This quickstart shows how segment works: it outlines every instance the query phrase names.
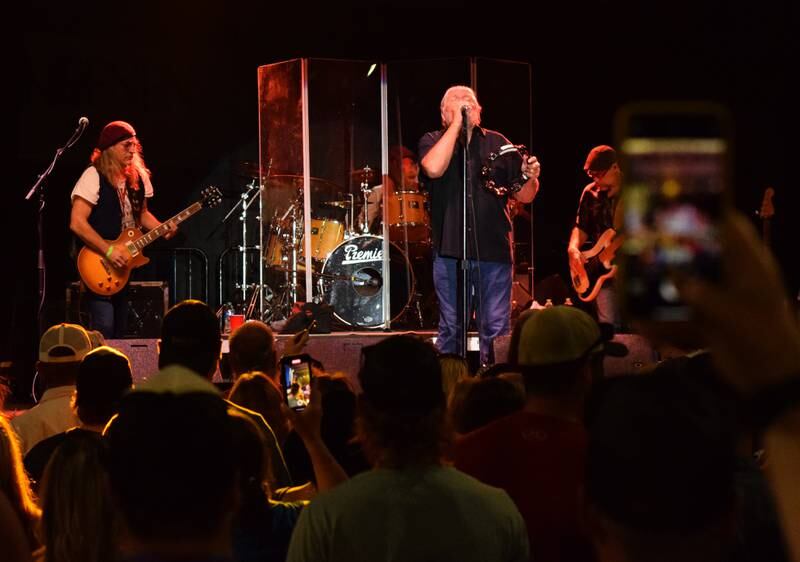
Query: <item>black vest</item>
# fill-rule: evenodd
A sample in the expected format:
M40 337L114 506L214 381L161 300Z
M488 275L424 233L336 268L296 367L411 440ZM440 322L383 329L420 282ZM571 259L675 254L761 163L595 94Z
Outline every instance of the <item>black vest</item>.
M104 240L115 240L121 234L122 210L116 188L112 185L102 173L98 171L100 182L99 198L91 213L88 221L91 226ZM133 215L137 224L140 224L141 214L144 205L144 186L141 180L139 188L135 190L127 186L127 194L132 206Z

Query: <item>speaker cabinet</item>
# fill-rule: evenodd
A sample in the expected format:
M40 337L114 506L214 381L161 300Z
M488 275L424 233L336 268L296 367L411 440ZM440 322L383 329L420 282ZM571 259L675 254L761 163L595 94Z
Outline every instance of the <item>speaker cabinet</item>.
M163 318L168 308L169 300L169 290L166 282L136 281L129 282L127 297L128 301L128 317L125 337L144 339L159 337ZM86 326L90 326L90 320L87 308L81 297L81 288L79 282L73 282L67 289L66 301L67 307L67 321L77 323Z
M624 344L628 349L628 354L624 357L604 357L604 371L606 376L615 376L629 374L637 374L654 366L658 361L658 354L644 337L634 334L615 334L614 341ZM494 341L495 361L499 363L507 361L509 349L510 335L497 337Z
M153 338L149 339L109 339L105 341L105 344L122 352L128 357L131 363L132 373L134 384L140 383L158 371L158 339Z

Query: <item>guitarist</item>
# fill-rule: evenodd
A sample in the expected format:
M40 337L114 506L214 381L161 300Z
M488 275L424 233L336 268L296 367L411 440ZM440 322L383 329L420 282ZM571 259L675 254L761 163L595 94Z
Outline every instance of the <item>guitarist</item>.
M580 251L587 243L595 244L603 233L610 228L617 230L621 222L621 216L617 216L619 195L622 177L615 149L606 145L600 145L592 149L589 153L583 169L593 181L584 188L580 200L575 225L572 231L567 251L571 273L573 277L577 274L585 274L584 264L585 260ZM616 329L620 329L620 317L616 303L612 279L605 282L596 299L596 311L598 323L612 324Z
M115 267L124 267L128 259L127 253L105 241L117 239L124 228L138 225L149 231L162 223L147 209L147 200L154 195L149 171L143 160L141 146L131 125L123 121L114 121L104 126L91 157L91 164L82 174L71 193L72 204L70 222L70 229L88 246L103 255ZM107 338L120 338L125 334L127 315L127 288L112 296L101 296L89 291L82 291L88 302L91 328L98 330ZM165 239L175 235L177 228L170 224Z

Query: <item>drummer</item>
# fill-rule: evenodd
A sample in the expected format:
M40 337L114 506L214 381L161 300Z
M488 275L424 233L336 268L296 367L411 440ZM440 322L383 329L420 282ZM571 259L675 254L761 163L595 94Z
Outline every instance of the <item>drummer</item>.
M416 154L405 146L396 145L389 148L388 155L389 171L388 169L387 184L391 187L390 196L401 191L420 191L419 178L419 166L417 162ZM383 196L383 183L373 187L368 197L367 214L367 223L369 227L369 232L380 234L381 230L379 217L381 216ZM363 208L358 219L358 225L363 224L364 214Z

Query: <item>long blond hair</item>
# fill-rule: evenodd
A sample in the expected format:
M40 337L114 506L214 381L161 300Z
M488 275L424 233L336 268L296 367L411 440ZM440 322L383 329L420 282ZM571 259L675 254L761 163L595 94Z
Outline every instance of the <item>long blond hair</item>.
M0 489L4 492L20 519L32 547L36 545L34 530L38 523L41 516L41 511L37 504L35 495L32 490L28 476L24 469L21 450L18 439L14 431L4 416L0 415Z
M148 180L151 175L150 170L146 167L143 156L141 145L135 137L136 147L131 163L126 166L118 159L114 155L109 148L102 150L95 148L91 156L90 161L107 179L113 183L116 178L124 177L129 188L135 190L139 189L140 183L146 176Z
M40 534L45 547L44 562L105 562L113 558L119 523L112 506L110 490L105 463L105 446L100 435L89 432L69 432L63 442L52 455L45 470L40 488L43 511L41 521Z

